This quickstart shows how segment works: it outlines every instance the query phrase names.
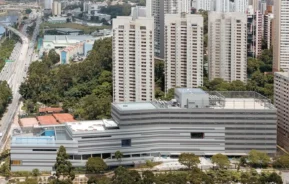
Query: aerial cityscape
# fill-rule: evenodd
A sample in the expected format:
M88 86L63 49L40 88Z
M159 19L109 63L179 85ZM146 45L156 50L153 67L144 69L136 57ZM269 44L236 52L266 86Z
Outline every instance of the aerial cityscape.
M16 0L0 0L0 184L234 184L289 184L289 0L283 0Z

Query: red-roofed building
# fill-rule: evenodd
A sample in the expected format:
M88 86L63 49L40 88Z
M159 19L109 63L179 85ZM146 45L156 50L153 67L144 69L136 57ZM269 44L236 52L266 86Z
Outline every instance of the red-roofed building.
M39 108L39 113L58 113L63 112L63 109L61 108L54 108L50 107L46 107L44 108Z
M55 118L59 123L72 122L76 121L71 114L67 113L56 113L52 115L55 117Z
M59 124L54 117L55 116L50 115L47 115L43 116L37 116L37 118L39 122L40 125L54 125Z

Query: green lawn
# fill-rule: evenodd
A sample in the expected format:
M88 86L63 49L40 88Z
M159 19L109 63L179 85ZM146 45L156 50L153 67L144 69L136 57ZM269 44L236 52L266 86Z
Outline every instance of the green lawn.
M64 23L56 24L45 22L46 23L42 23L40 27L45 29L54 28L72 28L76 29L83 30L85 34L88 34L97 30L106 29L108 29L112 27L110 26L105 26L107 25L101 26L87 26L74 23Z

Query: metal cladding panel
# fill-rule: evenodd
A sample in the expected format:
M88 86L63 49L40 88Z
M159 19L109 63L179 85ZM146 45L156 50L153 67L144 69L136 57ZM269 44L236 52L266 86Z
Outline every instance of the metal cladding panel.
M160 111L152 113L149 111L126 112L120 113L117 109L113 107L114 115L118 117L117 123L120 123L120 129L116 129L101 131L90 131L70 132L69 128L67 130L72 136L73 141L56 141L55 148L64 145L67 149L67 153L71 155L77 155L78 160L72 160L73 165L78 166L84 166L86 159L80 160L81 155L85 158L97 154L103 155L108 154L112 156L115 152L119 150L126 156L131 156L123 163L132 164L134 160L142 161L145 156L158 155L162 154L169 155L179 154L183 152L191 152L200 155L210 155L218 153L231 154L245 154L254 149L265 151L271 154L276 154L276 138L277 132L276 127L276 110L221 110L203 109L179 111L179 114L174 111ZM11 159L21 160L24 166L24 164L33 169L31 165L37 165L36 163L44 163L43 168L46 167L46 161L55 160L57 153L33 152L32 149L41 147L45 148L46 145L11 145ZM130 145L126 146L121 145L123 139L129 139ZM104 160L109 164L116 164L113 158ZM12 165L12 170L23 167ZM134 159L133 155L139 155ZM200 136L195 139L195 135Z

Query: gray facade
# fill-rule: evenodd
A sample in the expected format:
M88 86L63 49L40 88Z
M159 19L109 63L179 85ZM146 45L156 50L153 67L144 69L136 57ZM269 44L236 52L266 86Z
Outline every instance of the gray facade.
M181 108L174 104L169 105L164 102L116 103L112 103L112 110L113 126L103 123L100 130L88 129L79 130L73 127L72 123L50 127L43 127L35 128L35 132L51 129L55 131L55 135L50 143L45 144L40 142L36 143L21 141L16 141L17 137L13 137L11 145L11 151L12 171L23 170L31 170L35 168L42 170L51 170L56 158L57 148L61 145L65 146L70 157L73 165L79 167L85 166L87 159L92 156L104 158L108 165L112 166L121 164L132 165L143 162L157 156L176 156L184 152L191 152L201 156L212 155L219 153L225 154L231 156L238 156L247 154L250 150L255 149L267 152L269 154L274 155L276 151L276 109L270 104L265 105L265 101L257 94L254 103L260 103L259 106L253 104L249 110L246 105L237 106L238 101L234 101L234 109L230 109L213 107L210 100L211 107L201 108ZM120 150L124 156L121 162L114 160L114 152ZM210 99L216 99L215 95L210 95ZM102 120L94 121L88 123L100 122ZM42 137L35 137L36 132L33 138L37 139Z

